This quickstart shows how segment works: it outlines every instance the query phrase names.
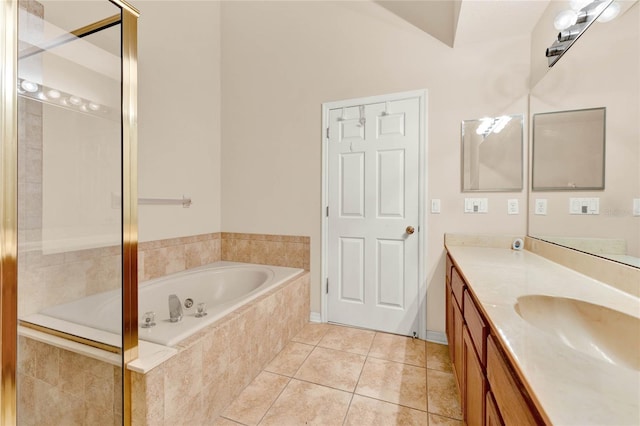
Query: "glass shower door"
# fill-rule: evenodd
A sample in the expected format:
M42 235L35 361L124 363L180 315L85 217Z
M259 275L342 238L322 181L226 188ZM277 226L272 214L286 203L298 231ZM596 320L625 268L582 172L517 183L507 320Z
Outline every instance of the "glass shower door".
M17 416L19 425L62 424L122 424L124 418L123 301L123 279L132 272L123 270L123 253L127 256L123 239L128 201L126 187L126 151L123 143L122 8L108 1L46 1L20 0L18 23L18 289Z

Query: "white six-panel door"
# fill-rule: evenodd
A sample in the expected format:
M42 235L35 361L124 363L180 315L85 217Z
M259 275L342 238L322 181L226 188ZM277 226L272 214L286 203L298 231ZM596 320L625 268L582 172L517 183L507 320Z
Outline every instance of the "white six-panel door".
M332 109L328 113L329 124L328 139L328 168L327 271L328 279L327 312L329 321L399 334L410 335L417 331L419 298L418 273L419 239L418 235L419 207L420 98L409 99Z

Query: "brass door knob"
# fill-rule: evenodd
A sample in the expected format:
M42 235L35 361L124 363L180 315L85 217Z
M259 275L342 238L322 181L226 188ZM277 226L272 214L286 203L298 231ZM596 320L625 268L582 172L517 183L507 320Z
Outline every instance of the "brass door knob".
M414 233L415 232L415 228L412 226L407 226L406 231L406 233L410 235Z

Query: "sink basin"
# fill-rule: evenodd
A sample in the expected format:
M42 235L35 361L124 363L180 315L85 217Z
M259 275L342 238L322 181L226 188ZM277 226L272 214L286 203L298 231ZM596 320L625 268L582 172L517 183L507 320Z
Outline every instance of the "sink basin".
M606 307L574 299L541 295L526 295L518 298L515 308L516 312L526 321L535 327L558 338L566 345L585 354L612 364L640 371L640 319Z

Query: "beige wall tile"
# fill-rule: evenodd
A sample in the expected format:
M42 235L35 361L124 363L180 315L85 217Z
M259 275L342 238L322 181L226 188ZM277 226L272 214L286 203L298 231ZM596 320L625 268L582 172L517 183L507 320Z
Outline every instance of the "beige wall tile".
M165 398L164 419L170 419L179 416L184 407L199 395L202 389L202 344L198 343L180 352L165 363L164 398Z

